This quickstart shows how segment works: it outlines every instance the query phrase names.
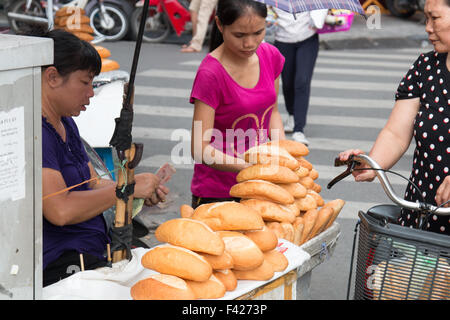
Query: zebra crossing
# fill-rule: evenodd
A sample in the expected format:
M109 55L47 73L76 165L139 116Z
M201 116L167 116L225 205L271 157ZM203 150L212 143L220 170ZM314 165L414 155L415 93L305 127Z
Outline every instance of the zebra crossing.
M342 172L344 168L335 168L332 161L339 152L351 148L356 148L369 151L378 133L384 125L394 104L394 93L401 79L421 52L429 51L429 48L388 50L320 51L314 74L306 132L310 145L310 159L319 173L319 183L324 191L327 182ZM177 170L184 172L183 178L191 176L194 164L190 154L190 134L192 123L193 107L188 101L193 81L202 57L191 57L176 64L156 66L138 73L139 79L152 79L151 85L136 85L135 94L138 100L134 107L136 118L158 119L150 122L140 121L133 126L133 139L146 142L150 146L158 144L158 148L154 148L150 154L145 154L139 166L153 170L166 162L171 162ZM379 200L355 196L347 201L340 218L356 218L358 210L363 210L377 204ZM401 195L406 184L405 179L395 176L389 176L390 181ZM394 169L397 172L408 178L410 161L405 161ZM280 89L278 103L283 119L287 117L283 96ZM190 180L173 182L184 186L184 192L190 194ZM337 198L339 194L326 192L322 195L326 201ZM384 196L378 183L373 183L368 192L376 190ZM411 158L415 148L410 147L405 156ZM361 189L353 183L353 178L344 179L356 189ZM355 190L345 192L350 194Z

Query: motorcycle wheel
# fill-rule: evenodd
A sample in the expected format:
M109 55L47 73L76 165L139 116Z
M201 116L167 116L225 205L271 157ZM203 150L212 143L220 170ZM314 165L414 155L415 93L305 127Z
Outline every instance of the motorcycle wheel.
M30 9L26 12L26 6L27 0L20 0L18 1L13 1L6 11L21 14L26 14L32 16L46 18L46 14L45 11L40 4L39 1L33 0L31 4ZM11 29L17 34L26 30L34 24L27 22L19 21L15 19L8 17L9 24Z
M150 6L149 11L144 30L143 41L150 43L155 43L160 42L167 38L171 32L171 26L165 13L158 12L156 6ZM138 34L143 10L143 7L135 9L131 17L131 25L132 35L134 39L137 39Z
M97 36L104 36L106 41L117 41L123 39L126 35L129 29L129 22L126 15L123 10L116 6L108 3L104 3L105 9L107 14L106 17L106 21L102 21L100 11L100 7L95 7L93 11L89 14L90 20L90 24L94 31Z
M412 16L416 12L416 8L402 8L399 4L399 0L387 0L385 1L387 9L391 12L392 16L393 15L400 18L408 18Z

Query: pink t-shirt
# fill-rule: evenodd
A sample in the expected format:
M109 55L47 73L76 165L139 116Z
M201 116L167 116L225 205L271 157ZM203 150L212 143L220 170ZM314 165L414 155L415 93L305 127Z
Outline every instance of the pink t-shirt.
M208 54L204 59L198 69L191 94L190 103L194 103L197 98L215 110L214 129L211 144L217 149L229 155L236 156L243 153L249 148L257 144L265 142L268 138L269 125L273 106L277 99L274 82L283 69L285 59L275 47L267 43L261 43L256 53L259 59L260 69L260 77L256 86L250 89L242 87L230 76L217 59ZM226 198L230 197L229 190L236 182L237 173L220 171L203 164L196 163L194 167L194 173L191 185L192 194L199 197Z

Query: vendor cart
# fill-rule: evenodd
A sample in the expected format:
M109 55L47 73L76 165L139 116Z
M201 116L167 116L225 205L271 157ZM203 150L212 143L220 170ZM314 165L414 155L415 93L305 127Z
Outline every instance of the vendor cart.
M299 247L283 239L279 239L279 249L283 250L289 262L288 267L282 272L276 272L272 279L267 281L239 280L236 289L225 294L226 295L218 300L299 300L308 299L311 275L314 268L325 261L333 252L337 241L340 235L340 226L335 222L331 227ZM111 268L107 267L77 273L43 289L43 299L82 299L127 300L131 299L130 288L138 281L148 277L157 272L143 267L140 262L143 255L150 249L138 248L132 250L132 261L125 260L115 263Z
M311 276L313 269L330 258L334 251L335 247L340 235L340 225L334 221L332 226L317 236L306 242L300 247L310 255L309 259L293 270L274 280L248 292L236 299L267 300L306 300L310 298L309 294L311 281Z

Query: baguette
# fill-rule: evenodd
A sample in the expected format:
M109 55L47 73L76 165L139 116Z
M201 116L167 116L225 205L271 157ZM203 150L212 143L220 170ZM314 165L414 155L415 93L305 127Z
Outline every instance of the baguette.
M241 200L240 204L241 203L246 206L250 207L256 210L261 216L264 221L293 222L295 218L295 214L288 207L284 207L270 201L257 199L248 199L246 200Z
M60 9L55 13L55 17L60 17L76 15L76 14L85 16L86 13L84 9L78 7L70 6L65 6L67 7L63 7Z
M301 184L296 182L297 183L280 184L282 183L278 184L278 185L287 191L295 198L301 198L305 197L307 193L307 189Z
M274 231L277 237L277 238L281 239L284 238L285 234L285 232L283 228L282 228L280 223L278 222L266 222L266 226Z
M249 238L243 234L238 232L228 231L218 231L218 233L222 238L225 244L226 251L232 256L233 261L234 265L233 270L250 270L256 268L261 265L264 259L263 253L255 243Z
M294 235L295 233L293 225L291 223L283 222L279 224L284 231L284 235L283 239L288 240L286 241L293 242L294 240Z
M300 166L308 169L309 171L313 169L313 165L307 160L302 156L298 156L300 157L295 157L295 159L299 162Z
M305 187L306 189L310 189L312 188L314 184L314 180L309 177L310 176L306 176L299 179L299 183Z
M254 164L267 164L278 165L287 167L292 170L297 169L300 165L298 161L288 152L284 149L273 145L259 145L249 149L244 153L244 157L245 161Z
M191 288L195 295L196 299L215 299L223 297L226 293L226 289L223 283L212 274L209 279L205 281L201 282L196 281L186 280L187 285Z
M295 202L293 204L283 205L280 204L279 206L284 210L290 212L296 217L300 215L300 210L297 206Z
M318 193L311 189L309 189L308 191L307 189L307 194L311 195L315 200L318 207L320 207L324 205L324 201L323 199Z
M315 191L316 193L320 193L322 189L320 185L314 182L313 186L312 186L311 190Z
M169 220L163 223L156 229L155 234L156 239L161 242L166 242L176 246L180 246L195 251L202 252L214 255L222 255L225 248L223 241L208 225L201 221L185 218L178 218Z
M306 211L317 208L317 203L313 196L312 196L309 194L307 194L304 198L296 199L295 198L295 203L300 211Z
M303 216L304 221L304 225L302 235L300 242L300 246L301 245L306 242L316 222L318 215L318 210L316 209L311 209L306 212Z
M250 238L263 252L268 251L275 249L278 244L278 239L274 231L266 226L264 226L262 230L254 230L246 231L245 230L244 235Z
M172 275L160 274L156 274L139 281L132 286L130 290L130 294L134 300L192 300L196 298L194 293L184 280Z
M191 218L194 212L194 209L190 206L186 204L184 204L180 206L180 214L182 218Z
M307 146L304 144L293 140L289 140L285 139L287 140L282 140L272 141L265 144L268 145L274 145L284 149L292 155L293 157L306 156L309 154L309 150Z
M69 16L59 17L55 18L55 25L60 27L64 27L81 24L90 24L90 18L84 15L79 16L75 15L73 15Z
M173 275L184 279L198 281L204 281L208 280L212 273L212 266L202 257L193 251L183 248L167 244L161 246L155 247L150 250L142 257L141 262L144 267L165 274Z
M201 256L210 264L213 270L229 269L233 268L234 265L232 256L225 250L223 254L218 256L216 255L212 255L204 253L197 253Z
M332 217L333 213L334 212L332 208L328 207L322 207L318 212L318 216L313 228L312 229L306 241L313 238L317 235L321 233Z
M314 180L318 179L319 175L318 171L316 169L312 168L309 172L309 177Z
M294 197L287 191L281 187L273 183L267 181L261 180L249 180L233 185L230 190L230 196L235 197L247 199L256 199L272 201L276 203L283 204L289 204L294 203Z
M290 183L297 182L299 179L293 170L283 166L268 164L256 164L240 171L235 179L238 183L249 180L263 180L268 181L274 183Z
M231 201L224 202L219 202L201 205L195 209L191 219L200 220L206 223L209 227L215 231L224 230L261 230L264 226L264 222L262 218L256 210L237 202Z
M305 177L310 175L309 174L310 170L304 167L300 166L299 168L294 171L299 178Z
M237 285L237 279L233 271L229 269L224 269L226 270L216 270L213 272L214 276L222 282L226 289L226 291L232 291L236 289Z
M283 271L287 268L289 263L287 257L286 259L285 255L276 249L270 251L264 252L264 256L266 261L271 264L274 271L275 272L279 272Z
M326 207L331 207L333 210L334 211L332 217L325 227L324 230L328 229L333 223L336 219L342 209L345 204L345 201L341 199L335 199L323 205Z
M110 50L102 46L95 45L94 47L99 54L102 59L110 58L111 54Z
M294 239L293 243L298 246L301 242L301 239L304 226L304 221L303 217L296 217L295 221L293 223L294 231Z
M238 280L253 280L266 281L270 279L274 276L274 269L270 263L264 259L263 260L262 264L258 267L254 269L248 270L233 270L233 271L235 275Z

